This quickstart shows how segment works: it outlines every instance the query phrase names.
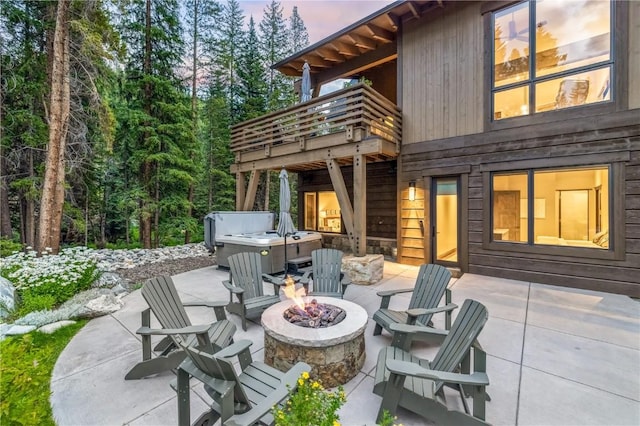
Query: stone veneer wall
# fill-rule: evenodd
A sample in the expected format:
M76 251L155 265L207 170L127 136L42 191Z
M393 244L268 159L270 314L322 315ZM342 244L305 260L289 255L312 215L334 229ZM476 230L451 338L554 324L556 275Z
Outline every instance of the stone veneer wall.
M371 237L367 237L366 254L382 254L387 260L396 260L397 256L397 242L395 239ZM325 248L334 248L342 251L346 253L351 253L351 248L348 237L343 234L322 234L322 246Z

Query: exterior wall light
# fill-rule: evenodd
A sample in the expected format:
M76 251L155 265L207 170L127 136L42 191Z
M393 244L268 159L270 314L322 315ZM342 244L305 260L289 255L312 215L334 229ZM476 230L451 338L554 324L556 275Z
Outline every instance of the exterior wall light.
M413 180L409 182L409 189L408 198L410 201L414 201L415 200L416 192L416 182Z

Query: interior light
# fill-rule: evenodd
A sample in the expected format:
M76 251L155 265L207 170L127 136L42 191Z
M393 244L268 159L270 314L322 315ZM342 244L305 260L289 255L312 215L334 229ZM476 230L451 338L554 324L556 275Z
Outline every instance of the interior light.
M416 182L412 180L412 181L409 182L409 190L408 197L410 201L414 201L415 200L416 190L416 186L415 188Z

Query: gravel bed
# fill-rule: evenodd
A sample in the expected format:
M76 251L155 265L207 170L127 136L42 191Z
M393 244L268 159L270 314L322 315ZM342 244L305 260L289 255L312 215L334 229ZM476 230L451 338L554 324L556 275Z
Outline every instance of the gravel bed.
M173 259L169 259L154 263L150 263L128 268L117 269L115 272L128 281L132 285L139 285L152 278L163 275L167 275L171 276L185 272L210 266L216 265L215 256L211 255L207 256L198 256Z

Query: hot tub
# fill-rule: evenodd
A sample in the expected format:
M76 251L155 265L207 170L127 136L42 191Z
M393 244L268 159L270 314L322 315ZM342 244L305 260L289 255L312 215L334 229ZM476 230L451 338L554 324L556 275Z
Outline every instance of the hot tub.
M278 235L274 228L275 213L270 212L215 212L208 215L205 219L205 244L208 248L216 253L218 267L229 268L228 256L242 252L256 252L262 254L262 268L264 273L273 274L284 271L285 263L285 238ZM315 232L303 231L298 231L286 237L286 257L287 261L310 258L312 251L321 248L321 235Z

